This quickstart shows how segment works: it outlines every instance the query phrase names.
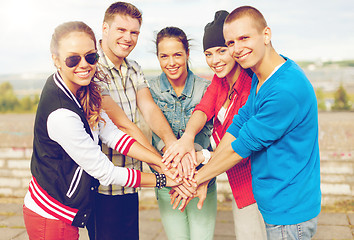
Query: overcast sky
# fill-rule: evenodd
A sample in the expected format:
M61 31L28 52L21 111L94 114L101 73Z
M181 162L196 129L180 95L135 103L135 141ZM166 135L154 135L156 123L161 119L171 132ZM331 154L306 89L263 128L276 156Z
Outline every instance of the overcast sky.
M191 67L206 67L205 59L202 50L202 40L204 26L213 19L215 11L222 9L230 11L239 6L250 5L259 9L265 17L272 31L272 41L277 52L298 61L303 60L331 60L354 59L354 0L349 0L209 0L136 0L131 2L143 12L143 23L140 34L138 44L130 56L138 62L145 69L158 69L159 65L155 56L154 33L167 26L177 26L184 30L191 41ZM50 39L55 27L64 22L75 20L83 21L93 28L97 38L101 38L101 29L104 12L113 1L99 0L0 0L0 70L0 74L53 72L54 70L49 50Z

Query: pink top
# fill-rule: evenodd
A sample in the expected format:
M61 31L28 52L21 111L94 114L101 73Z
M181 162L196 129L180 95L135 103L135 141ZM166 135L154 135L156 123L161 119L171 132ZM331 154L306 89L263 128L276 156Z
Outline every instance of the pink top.
M242 69L240 74L236 82L233 87L234 92L228 108L226 112L224 124L221 124L217 116L217 115L227 98L229 90L229 85L225 78L221 79L214 75L212 82L205 93L200 103L196 107L194 111L199 110L203 112L207 115L207 121L214 117L214 126L212 135L217 145L219 144L221 139L232 122L234 115L238 113L238 111L246 102L250 91L252 79L252 73ZM227 171L227 174L234 198L239 209L245 207L256 202L253 196L252 188L251 165L249 158L245 158L239 163Z

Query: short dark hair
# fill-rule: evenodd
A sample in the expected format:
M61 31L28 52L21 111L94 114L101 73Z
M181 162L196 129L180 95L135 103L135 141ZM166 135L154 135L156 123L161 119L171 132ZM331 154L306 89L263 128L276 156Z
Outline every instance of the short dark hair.
M229 14L225 20L225 24L228 24L236 20L246 16L251 18L254 20L255 24L259 31L263 31L265 27L267 27L268 26L266 21L264 17L260 11L253 7L249 6L243 6L235 9Z
M108 23L109 24L113 21L114 17L118 14L123 15L127 15L133 18L137 19L140 25L142 24L142 14L140 10L132 4L124 2L117 2L112 4L111 4L107 10L106 10L104 18L104 22Z

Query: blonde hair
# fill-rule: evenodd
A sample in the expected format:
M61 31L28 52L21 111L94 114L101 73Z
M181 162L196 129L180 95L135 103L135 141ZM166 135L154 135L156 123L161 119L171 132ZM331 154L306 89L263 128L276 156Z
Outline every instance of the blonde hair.
M95 74L91 81L89 85L83 86L77 91L76 96L80 103L83 109L85 115L91 128L96 128L99 122L101 121L105 123L105 120L101 116L102 104L102 100L101 89L98 83L100 81L106 81L106 75L96 70Z

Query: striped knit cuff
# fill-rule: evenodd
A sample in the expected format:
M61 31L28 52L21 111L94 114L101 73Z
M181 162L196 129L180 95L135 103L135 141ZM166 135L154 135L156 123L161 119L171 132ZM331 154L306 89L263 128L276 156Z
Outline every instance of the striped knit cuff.
M124 155L128 155L127 154L129 151L131 146L136 140L129 136L130 135L124 134L118 141L115 146L115 150Z
M137 170L126 168L128 172L128 176L127 181L125 185L125 187L129 187L136 188L140 186L141 180L141 172L138 170Z

